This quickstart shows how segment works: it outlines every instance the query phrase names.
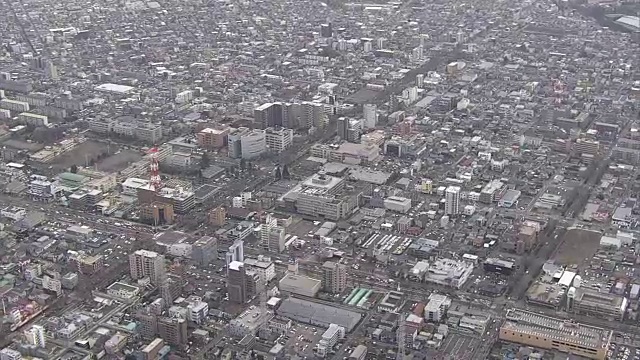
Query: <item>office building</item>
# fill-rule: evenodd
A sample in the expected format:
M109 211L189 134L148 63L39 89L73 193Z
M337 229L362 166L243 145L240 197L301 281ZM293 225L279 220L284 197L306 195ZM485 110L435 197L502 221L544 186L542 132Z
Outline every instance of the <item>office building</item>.
M571 311L582 315L595 317L605 319L612 321L620 321L624 318L629 302L627 298L623 296L611 293L607 293L582 287L576 289Z
M243 262L235 261L228 264L227 279L227 290L229 298L229 301L240 304L246 303L260 293L264 288L264 281L260 279L260 277L258 273L248 270Z
M229 248L229 249L226 255L226 262L227 266L232 262L244 262L244 256L243 241L241 240L236 240Z
M162 317L158 317L157 322L157 330L158 336L164 340L167 344L180 347L186 345L188 341L187 325L187 321L185 319L177 318Z
M152 224L150 225L156 226L168 224L172 224L175 221L174 208L172 204L159 202L156 201L149 204L142 204L140 207L140 220L145 223Z
M205 128L196 134L197 145L205 149L218 149L223 147L227 145L227 139L229 132L229 128L219 129L209 128Z
M215 226L223 226L226 222L226 216L227 212L225 207L223 206L218 206L210 211L209 214L209 224Z
M46 348L46 344L45 331L44 327L38 325L34 325L24 332L26 338L28 343L32 345L36 346L40 348Z
M275 103L266 103L258 107L254 111L254 123L263 129L270 127L282 127L286 128L291 127L289 123L289 111L292 104L285 104L277 102Z
M152 251L144 250L137 250L137 251L129 255L130 275L133 279L138 279L148 277L152 284L159 285L166 279L165 273L166 269L164 256Z
M323 273L324 271L323 282L324 290L329 293L338 294L342 293L346 289L347 283L347 269L345 265L338 263L328 261L323 264Z
M449 186L445 191L445 214L453 216L460 214L460 196L461 188L457 186Z
M375 104L367 104L363 105L364 128L367 129L371 129L376 127L377 125L378 120L377 107Z
M500 328L499 339L503 341L521 344L538 348L563 352L590 359L603 360L607 358L607 352L613 333L613 331L585 325L568 320L562 320L535 313L517 309L512 309L507 311L506 320Z
M344 117L340 117L337 121L337 135L343 140L354 143L359 143L360 139L362 135L363 128L363 124L361 120L352 119Z
M336 345L339 340L344 339L345 335L345 328L336 324L331 323L328 328L323 334L316 348L316 353L321 357L325 357L332 348Z
M206 266L217 259L217 239L213 237L209 236L203 236L199 239L193 243L192 247L191 256L193 261L197 264L202 266Z
M425 282L432 282L440 285L447 286L459 289L464 285L473 271L474 267L474 264L470 262L441 258L429 263L424 276Z
M276 277L275 266L271 259L271 258L260 255L256 258L245 258L244 264L248 270L257 273L265 284L271 281Z
M267 214L265 221L261 226L260 235L260 242L262 248L268 251L280 253L280 252L284 251L285 235L285 229L277 225L277 219L270 214Z
M269 152L278 154L282 152L291 146L293 139L294 134L293 129L281 128L274 128L270 127L265 130L265 136L266 146Z

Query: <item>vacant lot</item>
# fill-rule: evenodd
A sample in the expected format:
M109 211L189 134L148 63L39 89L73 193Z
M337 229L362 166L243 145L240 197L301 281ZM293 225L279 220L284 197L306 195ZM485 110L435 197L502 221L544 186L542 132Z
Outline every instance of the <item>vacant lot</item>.
M143 155L139 152L134 150L122 150L118 153L110 156L103 159L96 164L99 170L107 172L116 172L125 169L128 165L141 159ZM113 145L110 147L113 149Z
M572 264L579 265L594 256L599 246L599 243L601 236L600 232L583 229L574 228L569 230L565 233L554 257L557 264L570 265Z
M107 152L107 144L91 141L86 141L69 151L59 156L50 164L55 169L62 170L67 169L74 165L79 166L86 166L93 163L98 157L100 155ZM114 150L112 145L112 151Z

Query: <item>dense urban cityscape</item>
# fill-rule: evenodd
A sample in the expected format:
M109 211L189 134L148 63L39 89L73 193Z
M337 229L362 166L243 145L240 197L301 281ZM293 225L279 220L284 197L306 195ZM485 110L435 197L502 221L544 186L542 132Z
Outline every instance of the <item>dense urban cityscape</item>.
M640 360L640 16L640 2L615 0L463 1L458 0L340 1L153 0L87 1L2 0L0 8L0 360L204 360L261 359L415 360L553 359Z

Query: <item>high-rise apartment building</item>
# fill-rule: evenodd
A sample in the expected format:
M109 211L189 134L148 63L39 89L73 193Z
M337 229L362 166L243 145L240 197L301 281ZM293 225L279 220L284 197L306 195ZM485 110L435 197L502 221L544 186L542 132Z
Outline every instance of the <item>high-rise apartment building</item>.
M378 120L377 107L375 104L367 104L363 105L364 128L367 129L375 128Z
M34 325L24 332L26 338L28 343L36 346L40 348L46 348L46 344L45 331L44 327L38 325Z
M187 326L187 322L185 319L177 318L162 317L158 317L157 322L157 328L158 336L164 340L167 344L175 346L182 346L187 344L188 340Z
M346 266L343 264L328 261L323 264L324 277L323 282L324 290L330 293L337 294L341 293L346 289L346 285L347 271Z
M133 279L138 279L146 277L149 277L152 284L159 285L165 280L165 261L164 256L152 251L144 250L139 250L129 255L130 274Z
M454 216L460 214L460 196L461 188L458 186L449 186L445 191L445 214Z

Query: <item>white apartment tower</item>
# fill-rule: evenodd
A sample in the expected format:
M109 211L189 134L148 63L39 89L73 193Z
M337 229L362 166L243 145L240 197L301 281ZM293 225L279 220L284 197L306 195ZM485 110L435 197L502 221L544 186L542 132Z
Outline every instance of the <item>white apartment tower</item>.
M378 117L377 110L377 106L374 104L365 104L364 106L363 104L364 124L364 128L367 129L375 128L377 124Z
M449 186L445 192L445 215L458 215L460 212L460 196L461 188L458 186Z
M28 343L36 346L40 348L45 348L46 346L45 332L44 327L38 325L34 325L24 332L26 338Z
M157 285L164 281L165 277L165 261L164 256L152 251L144 250L139 250L129 255L130 274L133 279L138 279L146 277L149 277L152 284Z

